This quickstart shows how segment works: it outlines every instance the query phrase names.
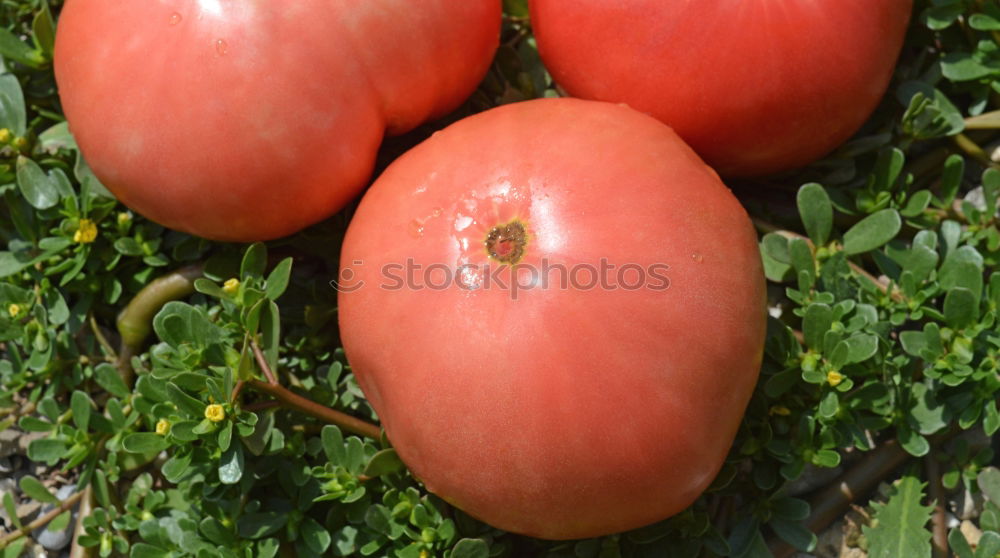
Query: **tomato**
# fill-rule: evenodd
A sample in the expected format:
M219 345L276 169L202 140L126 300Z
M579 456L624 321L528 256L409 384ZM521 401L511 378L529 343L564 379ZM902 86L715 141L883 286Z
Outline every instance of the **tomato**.
M488 68L499 40L501 0L352 1L296 0L68 0L59 22L55 58L56 76L69 125L94 172L122 202L163 225L212 239L232 241L262 240L284 236L329 216L362 191L371 174L377 150L384 133L397 134L456 108L474 89Z
M666 125L624 106L573 99L547 99L508 105L465 119L443 130L393 163L364 196L345 238L339 304L342 341L355 374L402 459L428 489L475 516L506 530L552 539L588 537L632 528L662 519L687 507L714 478L731 444L759 372L765 326L765 284L755 233L746 212L719 179Z
M913 0L615 0L530 0L531 18L541 56L556 81L572 95L590 99L624 102L667 123L723 176L757 176L797 168L824 156L855 133L874 110L886 90L902 45Z

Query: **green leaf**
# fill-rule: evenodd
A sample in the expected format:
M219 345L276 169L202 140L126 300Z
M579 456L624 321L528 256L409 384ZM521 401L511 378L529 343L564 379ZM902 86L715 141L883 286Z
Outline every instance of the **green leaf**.
M951 327L955 329L963 329L973 324L978 318L978 302L977 298L970 290L960 287L949 289L944 302L944 314L946 323Z
M241 265L240 272L241 278L245 280L250 277L262 277L266 267L267 259L267 250L265 244L257 242L250 246L246 251Z
M332 542L332 538L329 532L322 526L312 518L306 516L300 524L300 533L304 541L310 550L318 554L326 552Z
M337 426L331 425L327 425L322 428L321 435L322 446L327 458L333 465L342 466L346 464L346 453L343 436L341 431Z
M815 453L812 462L817 466L829 468L837 467L841 461L841 456L837 451L824 449L825 450L820 450Z
M264 537L277 531L286 525L287 521L287 516L282 513L272 511L268 512L252 513L243 516L237 521L239 537L246 538L255 539Z
M87 431L89 425L93 402L87 394L78 390L73 392L71 399L71 409L73 413L74 424L82 431Z
M485 541L481 539L474 539L466 538L458 541L455 545L452 550L451 558L489 558L489 548Z
M977 478L977 482L979 487L989 500L995 504L1000 505L1000 471L996 467L990 466L980 471Z
M378 451L371 459L363 471L364 476L374 477L397 472L403 470L405 466L394 449L391 448Z
M1000 66L995 62L989 61L974 53L960 52L953 52L946 55L941 61L942 74L949 80L957 82L976 80L993 76L1000 72Z
M818 416L829 419L836 415L840 406L838 395L836 391L829 391L822 399L818 408Z
M954 552L956 558L976 558L972 550L964 536L959 529L952 529L949 534L948 539L950 549Z
M225 298L225 294L221 287L215 282L209 279L203 278L199 278L195 280L194 285L196 291L216 298Z
M923 486L915 477L905 476L895 485L892 493L886 503L873 502L874 516L873 527L864 526L863 531L869 542L869 558L892 558L930 556L931 552L930 539L932 534L924 527L929 520L933 506L922 506Z
M33 207L40 210L51 208L59 202L59 190L56 184L37 163L26 157L20 156L17 160L17 184L26 201Z
M242 444L238 443L232 445L222 456L218 470L220 482L224 484L235 484L239 482L242 477L244 469L244 455L242 449Z
M843 365L860 363L872 357L877 353L878 345L878 336L870 334L856 334L841 342L847 346L847 357Z
M167 448L168 444L163 436L149 432L138 432L126 435L122 440L122 447L128 452L140 454L146 454L161 451Z
M8 129L17 136L23 136L26 132L26 111L23 93L17 77L11 74L0 74L0 128Z
M1000 533L993 531L985 531L979 541L976 552L976 558L996 558L1000 553Z
M121 398L125 398L132 394L121 377L116 367L108 363L102 363L95 368L94 373L94 378L100 387L115 396Z
M808 502L797 498L789 497L782 497L771 502L771 509L773 516L792 521L801 521L807 519L810 513L810 506Z
M23 493L31 498L40 502L56 505L60 503L58 498L49 491L39 480L32 476L25 476L20 479L19 485Z
M170 457L162 466L161 471L164 477L169 481L175 483L179 482L188 472L192 459L192 452L178 453Z
M34 68L41 68L45 62L45 58L42 54L31 47L5 28L0 28L0 55L8 59L25 65Z
M21 557L30 538L22 538L13 541L7 546L0 551L0 558L17 558ZM15 519L16 524L20 527L20 520Z
M221 328L210 321L202 309L177 301L173 301L166 304L156 315L153 321L154 330L161 339L169 345L176 348L184 344L189 344L201 347L206 347L222 340L223 336Z
M801 523L778 518L773 518L769 523L770 526L780 538L800 551L811 552L815 547L818 541L816 535L804 527Z
M782 263L791 263L788 238L782 234L774 233L767 233L762 240L762 251L768 255L776 261Z
M872 186L875 191L882 192L888 192L894 187L903 169L905 162L905 154L898 148L892 147L880 151L878 160L876 164L874 179Z
M170 551L145 543L140 542L132 545L130 553L130 558L171 558L172 554Z
M8 518L10 518L13 523L17 528L21 528L22 524L19 517L17 516L16 505L11 491L5 491L2 498L3 502L3 506ZM16 554L13 558L17 558L21 554Z
M909 410L909 416L919 432L924 435L931 435L947 427L947 407L937 400L934 391L924 384L916 383L911 386L913 405Z
M933 196L929 190L919 190L909 197L905 206L900 211L901 216L912 218L920 216L929 206Z
M973 246L963 246L949 252L939 271L939 280L942 290L948 291L957 287L968 289L978 300L983 290L983 257Z
M940 190L943 207L949 207L955 198L960 188L965 169L965 159L960 155L956 154L952 154L945 161L941 179Z
M256 558L274 558L277 554L280 548L280 544L277 538L269 538L259 541L257 544L257 551Z
M166 382L166 393L170 401L177 407L178 411L187 415L199 418L203 417L206 405L201 401L189 395L182 390L174 382Z
M30 260L25 259L23 260L16 255L8 251L0 251L0 278L7 277L16 274L31 264Z
M211 541L216 544L228 547L232 547L236 541L230 532L220 521L213 517L205 517L199 525L199 530Z
M828 242L833 223L833 207L829 197L824 188L816 183L809 183L800 188L797 195L797 204L800 215L808 235L815 245L822 246Z
M64 440L47 438L34 440L29 444L28 453L28 457L33 461L39 461L52 465L65 456L68 449L68 445Z
M292 258L284 258L272 271L267 277L265 293L267 298L273 301L278 299L284 293L288 286L292 267Z
M897 236L903 224L898 213L893 209L885 209L870 215L850 228L844 235L844 250L849 255L855 255L871 251L885 244Z
M32 31L36 43L43 53L50 57L54 51L55 39L55 24L53 20L52 15L47 3L43 1L40 9L36 14L32 24Z
M813 349L821 349L823 346L823 340L826 333L831 328L833 321L833 313L832 309L829 305L820 303L812 303L806 309L802 326L804 336L807 346Z

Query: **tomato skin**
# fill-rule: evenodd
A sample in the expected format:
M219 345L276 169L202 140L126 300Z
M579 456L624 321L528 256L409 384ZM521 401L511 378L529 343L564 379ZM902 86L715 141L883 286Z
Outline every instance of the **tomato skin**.
M759 176L800 167L824 156L855 133L874 110L887 89L903 41L913 0L614 0L530 0L531 19L541 56L556 81L572 95L589 99L624 102L669 124L711 165L725 176Z
M507 105L466 119L438 133L393 163L366 193L349 228L342 253L347 282L339 296L340 334L353 370L403 460L431 491L484 521L507 530L550 539L588 538L658 521L687 507L713 479L727 454L758 375L766 323L765 284L755 232L743 208L713 172L667 126L624 106L573 99L547 99ZM483 242L497 224L524 222L528 240L519 266L598 264L603 257L613 266L667 264L668 289L557 288L557 273L548 289L493 288L399 288L406 273L393 265L483 266L491 262ZM417 273L411 286L441 285L445 273ZM512 280L509 266L499 277Z
M361 191L369 178L383 133L401 133L455 108L472 92L486 71L499 40L501 0L430 0L419 3L401 0L253 0L67 0L59 22L55 58L56 76L69 125L94 172L122 202L160 224L212 239L231 241L263 240L284 236L331 215Z

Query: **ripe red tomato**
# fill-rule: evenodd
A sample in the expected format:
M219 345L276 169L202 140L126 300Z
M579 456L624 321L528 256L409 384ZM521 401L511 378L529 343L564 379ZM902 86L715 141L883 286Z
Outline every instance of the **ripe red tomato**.
M757 378L765 328L765 282L755 234L745 211L713 172L667 126L624 106L572 99L549 99L509 105L458 122L401 157L377 180L362 201L345 239L340 304L341 336L354 372L403 460L431 491L496 527L544 538L569 539L625 530L662 519L687 507L712 480L728 451Z
M626 103L667 123L722 175L737 176L763 175L799 167L824 156L856 132L878 104L887 87L903 42L913 0L615 0L530 0L531 19L542 58L556 81L575 97Z
M352 1L294 0L176 0L172 1L68 0L59 21L55 60L56 75L69 125L94 172L123 203L166 226L217 240L248 241L284 236L329 216L362 191L370 175L383 133L401 133L457 107L473 90L489 66L499 38L501 0Z

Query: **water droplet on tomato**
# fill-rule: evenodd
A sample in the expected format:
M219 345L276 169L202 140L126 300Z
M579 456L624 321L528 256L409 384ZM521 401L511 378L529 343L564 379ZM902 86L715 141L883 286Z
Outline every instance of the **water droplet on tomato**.
M473 222L473 218L469 216L462 215L460 214L456 219L454 223L454 228L456 232L461 232L468 228Z
M475 290L480 288L483 284L482 272L475 266L466 264L459 268L458 283L459 287L465 290Z
M217 39L215 43L215 49L218 56L223 56L227 54L228 50L228 43L223 39Z
M423 236L425 228L424 223L419 220L415 220L411 221L409 225L409 233L411 237L416 238L420 238Z
M182 20L182 17L180 13L175 12L170 16L169 23L171 26L179 24Z
M701 254L692 254L692 258L695 262L699 263L703 262L704 258L705 257Z

